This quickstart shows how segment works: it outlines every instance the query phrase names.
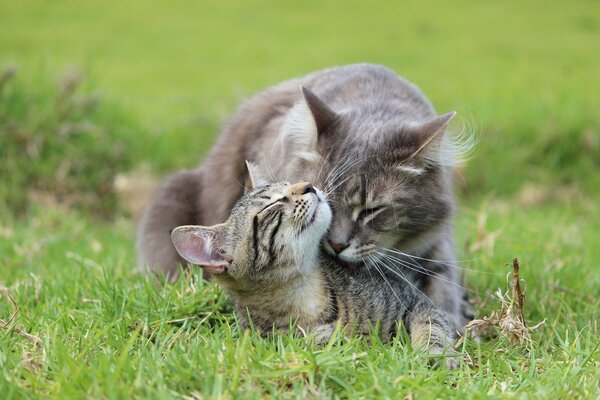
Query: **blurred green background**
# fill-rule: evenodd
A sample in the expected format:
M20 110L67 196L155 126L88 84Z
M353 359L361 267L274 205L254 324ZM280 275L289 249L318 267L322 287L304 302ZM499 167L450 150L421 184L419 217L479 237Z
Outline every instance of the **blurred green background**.
M599 2L589 1L554 2L536 1L465 1L451 2L409 1L405 2L319 1L286 2L264 1L230 1L118 2L36 1L0 2L0 64L18 64L20 80L31 81L35 75L55 79L71 70L82 71L93 90L101 92L104 103L117 104L137 125L132 153L135 163L147 159L158 172L197 164L227 116L250 94L280 81L325 67L357 62L384 63L421 87L439 111L457 110L468 128L480 135L481 142L467 175L470 189L501 194L518 191L526 181L547 185L573 183L586 190L593 190L600 182L594 170L600 166L600 153L598 144L600 52Z

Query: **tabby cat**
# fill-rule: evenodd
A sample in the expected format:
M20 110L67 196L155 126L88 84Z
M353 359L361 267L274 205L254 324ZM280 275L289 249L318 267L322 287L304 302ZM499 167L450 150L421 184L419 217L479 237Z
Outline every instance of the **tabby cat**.
M359 269L385 276L392 286L404 287L407 281L423 292L446 312L458 332L472 316L467 310L459 271L456 267L452 223L454 201L451 182L452 166L462 148L445 129L455 113L437 116L432 106L418 88L385 67L367 64L358 64L324 70L274 86L251 98L233 117L199 169L182 171L170 177L160 189L147 209L138 230L138 252L141 269L175 275L178 263L187 264L177 253L170 240L170 231L178 225L212 225L225 222L234 204L243 194L242 183L246 177L243 160L254 159L272 181L309 181L322 188L330 201L333 215L332 224L323 243L324 252L335 261L335 271L343 275Z
M338 324L344 326L347 333L367 334L379 322L379 331L384 340L395 335L399 322L405 326L414 347L439 355L448 348L452 335L450 325L441 311L422 294L406 284L389 288L381 275L369 275L364 271L349 272L330 258L319 254L320 241L330 225L332 214L323 194L309 183L275 183L261 185L253 189L239 200L225 223L210 227L194 226L180 226L172 232L173 243L182 257L212 273L217 281L233 298L237 315L244 328L251 324L263 334L270 333L272 329L285 330L289 328L291 319L305 332L313 333L317 342L328 341ZM445 364L450 368L456 367L456 359L448 357Z

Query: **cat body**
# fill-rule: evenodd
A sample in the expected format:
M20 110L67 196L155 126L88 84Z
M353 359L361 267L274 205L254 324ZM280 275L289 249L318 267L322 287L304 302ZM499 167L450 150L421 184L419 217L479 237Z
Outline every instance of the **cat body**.
M454 203L451 183L452 165L457 148L445 130L454 113L437 116L432 106L418 88L385 67L366 63L329 69L284 82L257 94L242 106L232 118L199 169L179 172L168 179L145 212L138 233L138 251L141 267L174 275L177 263L187 264L172 247L169 232L176 226L193 224L212 225L224 222L236 201L242 196L246 172L242 160L253 159L272 181L311 181L326 192L333 211L333 221L323 245L324 252L345 269L333 268L340 273L361 269L376 274L383 274L391 285L402 287L407 280L424 292L445 311L457 330L461 331L468 319L461 306L464 293L456 267L452 226Z
M176 228L172 233L173 242L181 255L190 262L197 263L212 273L217 281L232 297L238 318L243 327L251 326L266 335L274 330L287 331L292 320L303 332L313 333L318 342L328 341L338 324L343 326L347 334L369 334L377 324L381 337L386 340L396 335L399 323L406 327L414 347L440 354L448 348L452 335L451 325L440 310L424 295L407 284L391 286L382 275L370 275L365 271L348 272L343 266L319 252L320 242L331 222L331 211L322 193L307 183L290 184L276 183L261 186L245 195L234 208L227 222L212 227L184 226ZM447 364L452 367L456 362L450 358Z

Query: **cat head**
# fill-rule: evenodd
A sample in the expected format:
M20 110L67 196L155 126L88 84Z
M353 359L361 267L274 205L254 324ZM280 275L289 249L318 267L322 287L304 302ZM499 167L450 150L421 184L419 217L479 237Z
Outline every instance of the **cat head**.
M302 88L303 97L291 110L283 127L280 137L286 152L304 163L303 173L325 192L333 212L333 221L324 245L326 251L346 263L376 262L389 247L408 252L415 252L427 242L427 237L439 231L448 221L452 212L451 167L470 147L468 140L464 144L445 129L456 113L452 112L431 118L431 111L419 113L392 99L371 100L363 102L358 98L354 107L346 102L343 109L334 110L308 88Z
M172 231L172 240L176 249L183 258L226 280L239 281L284 281L291 276L313 266L318 254L320 243L331 222L331 211L322 193L307 182L292 184L284 182L268 184L258 175L255 166L248 165L250 175L246 192L233 208L230 217L225 223L209 227L195 226L181 226Z

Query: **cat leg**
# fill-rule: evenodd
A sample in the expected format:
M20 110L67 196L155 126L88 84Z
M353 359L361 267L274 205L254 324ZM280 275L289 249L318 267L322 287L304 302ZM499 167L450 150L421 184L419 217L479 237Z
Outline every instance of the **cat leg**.
M464 327L475 318L476 312L475 307L471 303L467 292L463 290L463 296L460 303L460 307L459 326L463 328L459 333L464 335Z
M171 281L176 279L178 263L184 266L188 263L180 257L172 243L170 233L176 227L182 225L190 225L199 223L196 207L201 189L202 170L182 170L170 176L166 180L153 196L152 200L145 210L139 225L137 233L137 244L138 268L143 272L147 272L168 275Z
M453 333L463 334L464 328L474 317L474 310L468 302L468 297L464 288L463 271L456 264L455 246L451 227L447 226L442 232L432 248L420 255L423 259L417 259L418 263L428 272L421 276L422 291L442 310L447 313L447 317L453 324Z
M452 344L454 335L452 334L451 325L445 317L445 313L433 305L427 300L423 298L419 300L413 309L407 315L404 322L408 332L413 348L434 355L445 355L445 364L448 369L456 369L458 366L458 361L454 355L455 353Z
M455 256L442 242L431 251L422 256L423 259L412 259L407 261L412 269L411 274L412 279L419 287L424 294L446 314L446 318L451 322L454 334L463 334L464 328L474 315L472 307L470 313L465 304L469 306L468 301L461 277L463 272L455 266L452 261L434 261L437 260L452 260ZM467 317L471 314L471 318Z
M461 304L464 293L462 288L453 285L453 278L451 274L439 274L434 277L426 277L423 292L436 305L445 313L446 317L452 324L452 333L456 336L457 332L461 334L464 330L464 326L468 323L463 316L461 308Z
M311 329L309 333L313 343L319 345L323 345L329 342L335 331L337 324L334 322L332 323L320 325L315 328Z

